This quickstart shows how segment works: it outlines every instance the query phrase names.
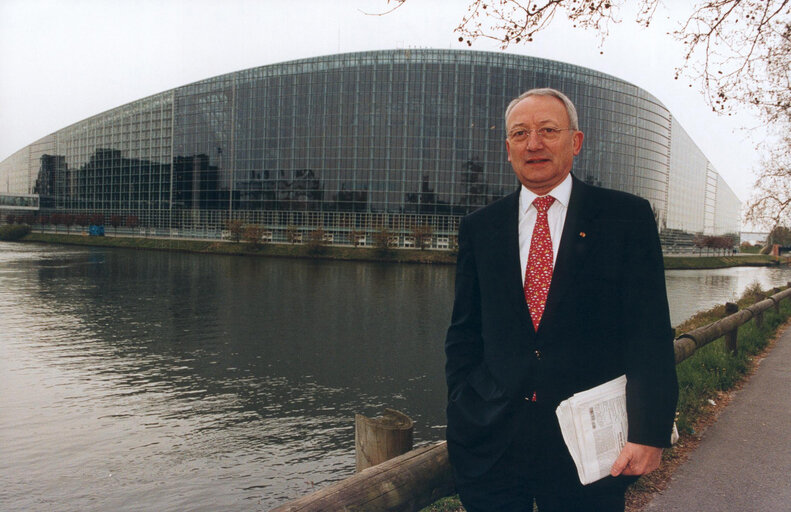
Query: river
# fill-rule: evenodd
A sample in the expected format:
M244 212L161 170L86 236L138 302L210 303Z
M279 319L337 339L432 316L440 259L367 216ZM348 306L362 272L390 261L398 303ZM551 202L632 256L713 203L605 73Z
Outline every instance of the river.
M167 511L264 510L354 472L353 414L375 416L386 406L402 410L414 419L416 444L442 439L444 427L443 339L452 301L454 267L276 259L0 243L0 510L120 511L149 510ZM669 271L667 279L674 325L700 309L735 298L756 279L766 288L791 281L791 269L736 268L710 271Z

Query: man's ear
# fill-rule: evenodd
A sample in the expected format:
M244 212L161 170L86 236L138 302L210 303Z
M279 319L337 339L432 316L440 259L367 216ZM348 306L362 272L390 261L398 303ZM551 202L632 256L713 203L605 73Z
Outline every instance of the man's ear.
M579 131L575 131L572 136L572 141L574 153L575 156L578 155L581 150L584 137L583 132Z

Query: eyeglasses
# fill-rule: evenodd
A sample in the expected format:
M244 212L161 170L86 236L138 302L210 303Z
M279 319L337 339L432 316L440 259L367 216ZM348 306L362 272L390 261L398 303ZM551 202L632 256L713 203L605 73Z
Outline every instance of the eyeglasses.
M531 130L519 127L512 130L507 134L509 139L514 142L525 142L533 131L543 141L550 141L558 139L562 131L577 131L571 128L563 129L548 127L544 127L533 130Z

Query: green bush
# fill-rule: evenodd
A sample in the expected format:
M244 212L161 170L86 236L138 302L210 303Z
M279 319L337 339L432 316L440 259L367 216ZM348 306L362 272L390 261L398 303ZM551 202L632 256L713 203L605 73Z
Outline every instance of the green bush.
M31 229L29 225L5 225L0 227L0 241L15 241L19 240L25 236L30 233Z
M318 228L309 233L308 240L306 245L308 254L316 256L327 253L327 247L328 243L325 239L325 232L322 228Z

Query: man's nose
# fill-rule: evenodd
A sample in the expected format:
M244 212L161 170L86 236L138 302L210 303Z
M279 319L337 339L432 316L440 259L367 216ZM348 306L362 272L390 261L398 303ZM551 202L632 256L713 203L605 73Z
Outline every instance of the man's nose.
M544 144L544 141L540 135L535 131L529 131L526 143L528 150L535 150L543 148Z

